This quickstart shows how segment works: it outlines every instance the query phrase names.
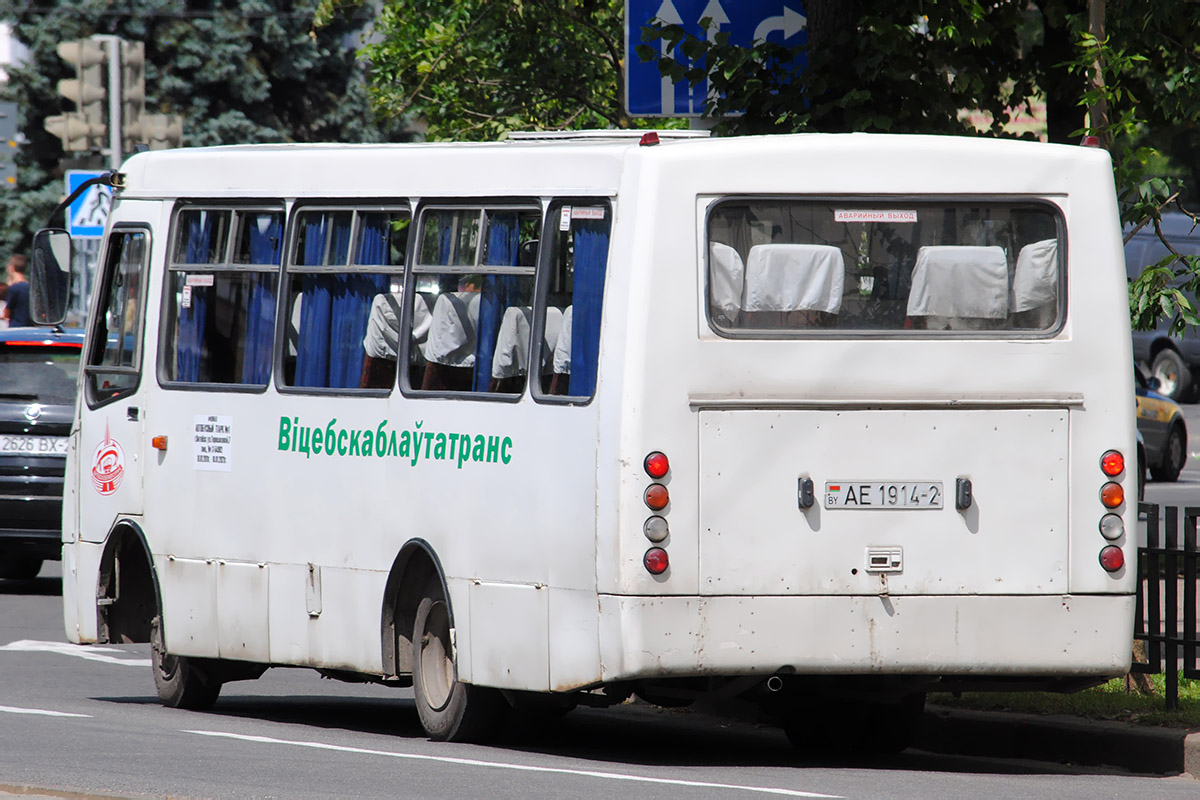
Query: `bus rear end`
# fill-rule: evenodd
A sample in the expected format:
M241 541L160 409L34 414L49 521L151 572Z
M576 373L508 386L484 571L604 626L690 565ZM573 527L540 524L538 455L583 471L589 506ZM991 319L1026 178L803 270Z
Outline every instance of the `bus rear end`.
M647 298L645 315L633 309L615 348L622 349L619 511L601 521L602 649L611 676L661 682L684 676L766 678L756 689L817 685L832 696L878 693L890 702L936 688L1076 688L1127 672L1131 651L1137 471L1127 302L1111 167L1105 154L1080 148L922 137L819 136L694 145L703 167L687 172L679 151L646 154L639 197L647 210L631 236L629 296ZM616 542L607 571L605 522Z

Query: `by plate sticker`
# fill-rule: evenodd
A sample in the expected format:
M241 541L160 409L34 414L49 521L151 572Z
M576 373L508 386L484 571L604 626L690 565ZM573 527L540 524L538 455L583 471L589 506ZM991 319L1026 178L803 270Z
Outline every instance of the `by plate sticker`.
M193 456L194 470L215 471L232 471L232 417L215 415L194 415Z
M119 443L111 438L106 420L105 438L95 450L92 461L92 481L97 492L103 496L113 495L119 487L123 479L125 470L125 459L123 450Z
M918 216L916 210L904 210L894 209L884 210L862 209L834 209L835 222L881 222L904 223L918 223Z

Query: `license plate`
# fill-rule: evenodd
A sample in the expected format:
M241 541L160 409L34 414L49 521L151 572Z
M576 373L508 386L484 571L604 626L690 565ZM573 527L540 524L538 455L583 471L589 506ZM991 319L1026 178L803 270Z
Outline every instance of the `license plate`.
M943 484L939 481L909 481L887 482L852 481L831 481L825 483L825 509L939 509L943 507Z
M0 435L0 455L32 455L65 456L67 452L68 437L57 437L18 435Z

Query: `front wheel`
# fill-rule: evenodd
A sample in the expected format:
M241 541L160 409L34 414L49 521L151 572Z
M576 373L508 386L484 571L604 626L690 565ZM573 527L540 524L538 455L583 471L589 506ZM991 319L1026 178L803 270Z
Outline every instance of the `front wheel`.
M165 652L162 640L160 619L156 617L152 622L151 639L152 668L158 696L163 705L174 708L197 710L209 709L216 702L221 689L221 682L212 679L196 666L194 662L186 657L172 655Z
M1177 402L1183 402L1189 399L1193 389L1193 377L1190 369L1179 354L1175 350L1168 348L1161 351L1154 359L1151 370L1152 376L1158 379L1160 385L1157 392Z
M500 691L458 682L451 632L449 604L443 597L426 595L418 606L412 640L414 697L422 726L430 738L437 741L480 741L495 733L503 722L508 705Z
M1185 431L1180 425L1176 424L1170 430L1163 451L1162 462L1150 468L1152 477L1157 481L1173 482L1177 480L1185 464L1187 453L1187 439Z

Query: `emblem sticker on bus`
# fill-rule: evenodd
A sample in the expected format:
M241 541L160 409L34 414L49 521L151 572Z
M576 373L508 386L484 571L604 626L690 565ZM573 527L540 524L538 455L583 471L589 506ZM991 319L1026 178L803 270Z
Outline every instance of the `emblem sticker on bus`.
M105 496L115 493L123 480L125 469L125 460L123 450L119 443L111 437L106 422L105 437L95 451L92 460L92 478L93 484L99 494Z

